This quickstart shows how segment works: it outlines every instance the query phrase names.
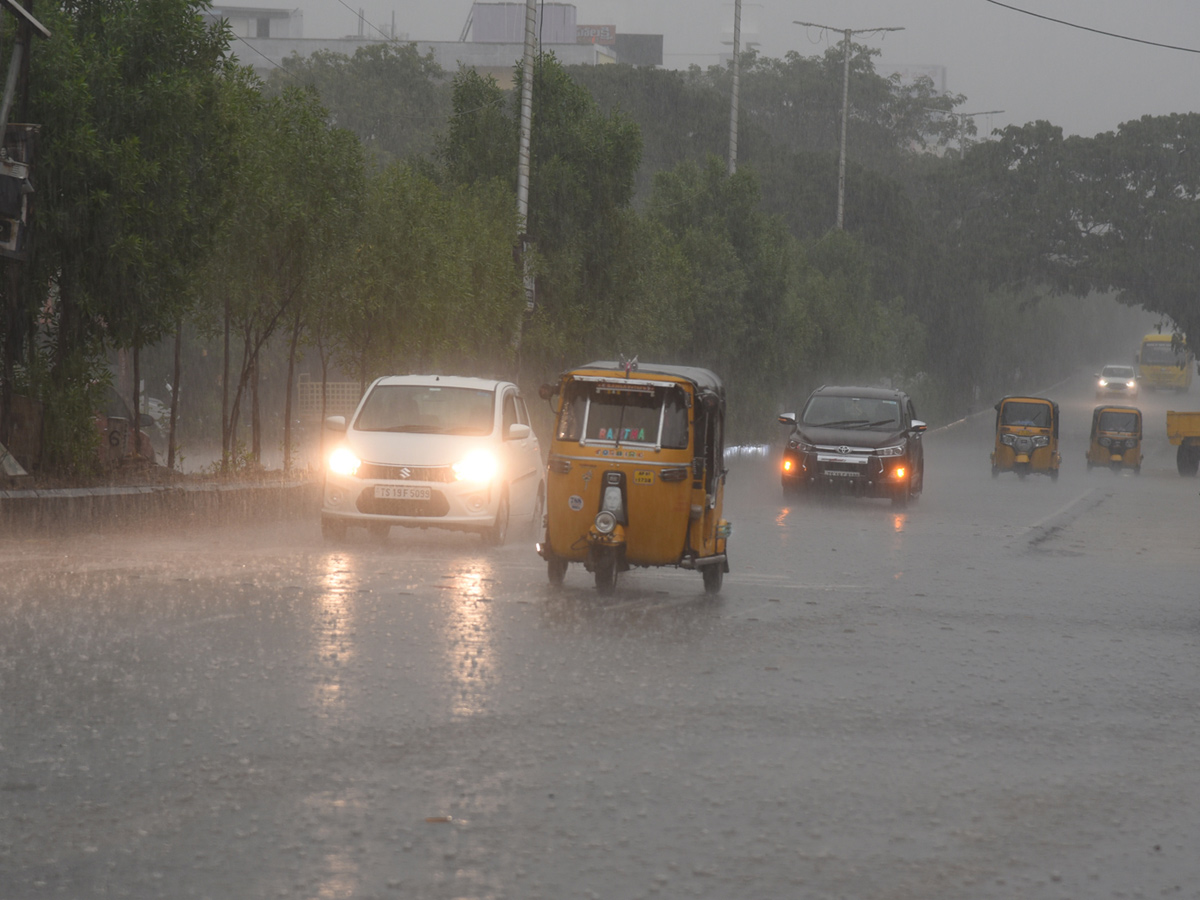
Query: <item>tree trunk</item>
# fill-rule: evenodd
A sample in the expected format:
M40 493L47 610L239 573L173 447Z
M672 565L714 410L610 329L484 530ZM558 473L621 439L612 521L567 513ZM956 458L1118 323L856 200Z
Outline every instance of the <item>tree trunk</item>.
M224 475L228 472L230 455L232 447L233 422L232 417L236 412L230 409L229 398L230 352L231 313L230 302L227 295L224 305L224 318L222 396L222 440L221 471Z
M133 404L131 414L130 433L133 443L133 451L131 455L136 459L141 458L140 397L140 340L136 329L131 349L132 363L132 398Z
M256 464L260 466L262 462L261 443L261 424L260 401L260 370L256 352L251 365L251 381L250 385L251 399L251 455Z
M171 402L169 423L167 465L168 469L173 470L175 466L176 434L180 388L181 370L181 352L183 323L181 318L177 325L174 346L173 372L171 388Z
M283 458L283 470L285 475L290 475L292 467L292 412L295 370L295 361L299 337L301 332L301 315L298 307L294 319L288 362L284 417Z

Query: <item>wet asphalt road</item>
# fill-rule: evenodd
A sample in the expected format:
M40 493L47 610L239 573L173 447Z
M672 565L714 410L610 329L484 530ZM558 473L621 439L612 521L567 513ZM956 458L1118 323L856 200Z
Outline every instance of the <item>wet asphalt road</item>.
M1141 475L1086 472L1083 457L1093 399L1083 378L1055 390L1064 409L1062 477L989 478L990 414L927 435L927 491L906 511L877 500L782 503L770 461L743 458L730 464L731 570L719 599L704 596L698 573L645 569L622 576L615 597L599 598L581 568L556 592L524 536L491 553L473 536L395 530L383 544L358 531L338 547L322 543L316 519L260 529L85 535L59 541L0 536L0 897L267 898L1066 898L1200 896L1200 554L1200 481L1178 477L1165 435L1164 409L1200 407L1193 397L1145 395L1148 457Z

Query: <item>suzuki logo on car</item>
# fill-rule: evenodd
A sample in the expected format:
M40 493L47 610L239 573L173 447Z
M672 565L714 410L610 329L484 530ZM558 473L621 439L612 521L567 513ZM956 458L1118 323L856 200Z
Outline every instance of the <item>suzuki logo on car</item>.
M398 473L401 479L408 479L412 476L412 471L409 467L405 466L400 468L399 473Z

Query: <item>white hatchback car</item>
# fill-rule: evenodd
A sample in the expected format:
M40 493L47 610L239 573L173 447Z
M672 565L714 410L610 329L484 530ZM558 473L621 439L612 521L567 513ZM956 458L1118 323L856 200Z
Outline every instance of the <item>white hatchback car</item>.
M325 424L333 439L328 441L321 515L322 535L333 540L343 538L349 525L363 526L381 537L394 525L478 531L490 545L504 544L511 523L539 526L545 501L545 470L538 441L533 433L527 408L516 385L508 382L453 376L388 376L371 383L348 423L343 416L328 417Z

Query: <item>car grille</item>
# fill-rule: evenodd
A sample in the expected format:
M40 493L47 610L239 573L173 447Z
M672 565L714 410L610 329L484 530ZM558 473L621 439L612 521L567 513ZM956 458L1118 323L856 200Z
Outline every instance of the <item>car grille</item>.
M448 466L429 467L422 466L389 465L363 462L359 468L356 477L366 480L376 480L453 483L455 478L452 468Z
M410 517L425 517L432 518L445 516L449 511L449 504L446 497L442 492L433 490L429 500L408 500L375 498L372 488L366 488L359 495L355 504L358 511L365 514Z

